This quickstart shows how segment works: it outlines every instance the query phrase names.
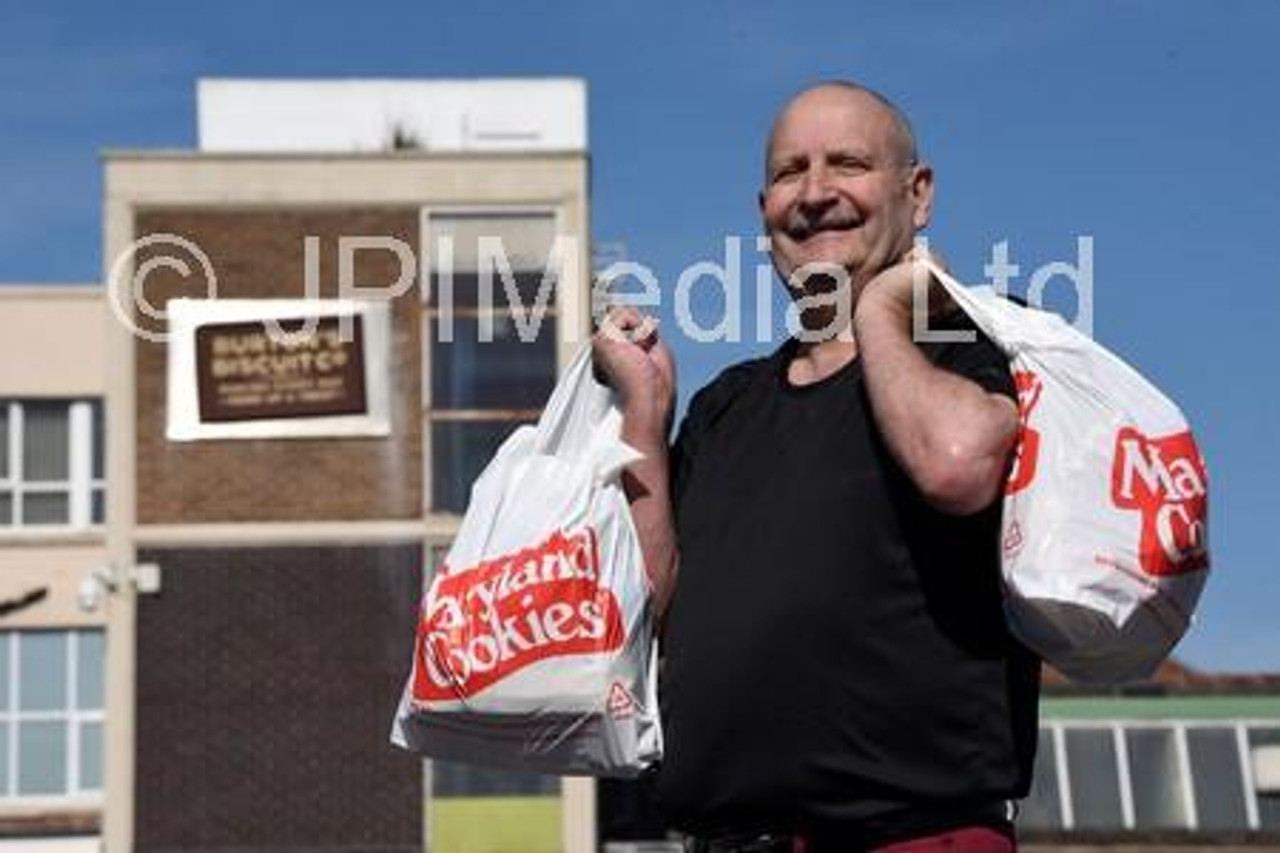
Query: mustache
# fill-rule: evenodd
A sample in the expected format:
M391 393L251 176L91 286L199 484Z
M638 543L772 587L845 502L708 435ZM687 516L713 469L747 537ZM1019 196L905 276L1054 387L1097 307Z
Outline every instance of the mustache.
M862 224L861 218L844 216L840 217L830 217L812 220L798 216L788 223L787 234L794 239L804 240L818 233L829 231L846 231L854 229Z

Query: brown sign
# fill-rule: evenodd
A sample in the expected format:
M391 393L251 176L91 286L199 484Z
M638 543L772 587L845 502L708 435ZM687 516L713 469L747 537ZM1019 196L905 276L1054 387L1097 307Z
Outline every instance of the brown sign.
M261 321L208 324L199 326L195 333L196 367L201 422L229 422L249 420L367 414L362 317L350 317L345 340L339 316L278 320L277 325L290 336L273 335ZM315 326L309 335L295 335L310 323Z

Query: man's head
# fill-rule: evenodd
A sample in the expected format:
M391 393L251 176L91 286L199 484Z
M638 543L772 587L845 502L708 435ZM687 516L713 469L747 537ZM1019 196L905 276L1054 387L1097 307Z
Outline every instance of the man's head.
M776 119L767 147L765 183L758 197L765 229L771 240L774 265L796 296L806 293L806 265L837 265L849 275L857 292L872 276L901 259L911 249L916 231L928 225L933 195L932 169L918 162L913 132L904 114L883 96L851 83L831 82L807 89L790 100Z

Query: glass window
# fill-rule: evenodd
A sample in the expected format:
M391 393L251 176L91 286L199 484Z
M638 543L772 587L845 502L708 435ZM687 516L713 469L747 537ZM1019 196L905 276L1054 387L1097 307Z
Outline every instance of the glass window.
M67 789L66 767L67 727L66 722L28 722L19 724L19 738L18 793L24 795L44 795L65 793Z
M1023 800L1018 811L1018 823L1020 827L1035 829L1061 828L1062 822L1057 760L1052 729L1046 728L1040 729L1031 790L1027 798Z
M102 787L103 748L102 735L103 727L101 723L85 723L80 729L80 790L96 790Z
M92 477L96 480L102 480L105 476L105 423L104 408L101 402L96 400L91 403L92 437Z
M0 435L0 463L3 467L0 482L0 526L83 526L103 522L102 501L104 465L103 407L100 401L34 400L0 401L3 431ZM72 465L72 459L82 457L89 463Z
M8 634L0 634L0 714L7 712L9 708L10 698L9 684L10 678L10 664L9 638Z
M1263 829L1280 829L1280 796L1270 795L1256 795L1260 824ZM1280 728L1270 727L1251 727L1248 732L1248 742L1251 749L1261 746L1280 746Z
M433 274L454 271L455 298L460 300L458 304L467 304L465 281L459 274L501 269L503 261L512 272L545 270L555 240L555 216L548 212L511 211L507 212L474 212L434 213L429 217L427 254ZM435 305L442 303L433 287L428 296Z
M1183 789L1181 768L1179 763L1174 730L1167 728L1134 728L1126 732L1126 745L1128 756L1136 827L1142 829L1187 827L1188 823Z
M23 432L23 476L26 481L66 481L69 477L70 467L69 463L70 429L69 408L65 402L26 402L23 406L24 421Z
M482 796L545 795L558 796L560 792L560 777L537 774L500 770L463 763L444 761L432 761L433 792L437 796Z
M1247 817L1236 730L1224 728L1189 728L1187 732L1189 757L1199 827L1207 830L1230 829L1238 830L1247 828Z
M21 631L0 633L0 746L0 798L63 795L102 790L102 753L104 636L100 630L76 631Z
M77 657L77 708L82 709L101 709L104 705L105 634L101 631L79 631L76 636L78 642Z
M430 461L431 509L458 513L465 509L472 482L513 427L536 416L552 390L557 373L556 268L547 268L555 247L555 217L550 212L443 212L429 215L425 250L431 272L424 297L425 318L423 328L431 363L424 395L433 442Z
M520 326L506 317L493 317L488 341L481 341L481 320L477 318L455 318L452 331L454 343L434 347L431 364L433 406L438 409L537 409L544 404L552 389L556 375L556 357L554 336L544 333L523 341ZM439 340L438 320L434 319L430 323L433 340Z
M520 423L513 421L503 420L487 421L436 421L432 428L433 457L434 461L432 468L433 506L438 511L462 513L469 499L471 485L492 457L500 445Z
M7 479L9 475L9 407L6 401L0 400L0 479Z
M23 520L26 525L67 524L70 520L70 497L68 492L27 492L24 497L23 506Z
M1123 822L1115 748L1112 730L1105 728L1066 729L1066 748L1075 826L1084 829L1118 829L1123 827Z
M19 677L20 709L26 711L54 710L64 708L67 702L66 689L67 636L63 632L32 632L23 635L20 644Z

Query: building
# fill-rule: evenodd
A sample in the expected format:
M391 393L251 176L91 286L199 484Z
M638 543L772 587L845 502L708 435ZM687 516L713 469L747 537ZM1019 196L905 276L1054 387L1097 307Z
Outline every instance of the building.
M1 398L0 516L5 608L0 661L9 663L0 767L8 770L0 833L47 850L138 850L409 850L462 848L476 808L498 804L487 822L520 824L528 849L591 849L593 783L424 764L386 743L390 722L408 666L423 572L450 542L470 481L513 425L535 419L558 370L589 330L589 198L584 85L579 81L201 81L199 150L109 152L104 157L104 286L0 291ZM474 795L519 795L478 803Z

